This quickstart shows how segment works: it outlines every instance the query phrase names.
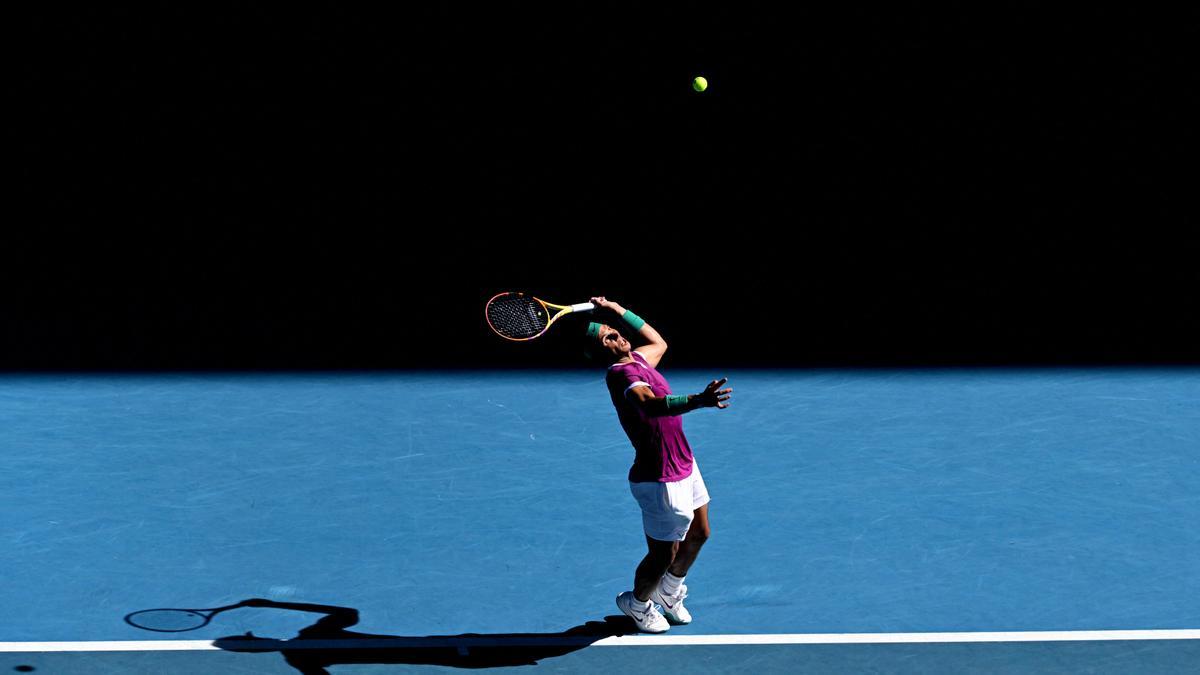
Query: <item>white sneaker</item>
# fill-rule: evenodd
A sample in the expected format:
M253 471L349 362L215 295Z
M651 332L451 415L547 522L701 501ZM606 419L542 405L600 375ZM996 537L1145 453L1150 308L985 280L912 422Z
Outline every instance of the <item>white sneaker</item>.
M648 609L641 609L641 602L637 601L632 591L627 591L616 596L616 604L621 611L634 620L639 630L649 633L660 633L665 632L671 627L651 602Z
M664 594L660 584L653 589L650 598L651 602L661 606L663 615L672 623L684 625L691 623L692 617L683 604L683 600L687 597L687 585L681 584L677 594L673 596L668 596Z

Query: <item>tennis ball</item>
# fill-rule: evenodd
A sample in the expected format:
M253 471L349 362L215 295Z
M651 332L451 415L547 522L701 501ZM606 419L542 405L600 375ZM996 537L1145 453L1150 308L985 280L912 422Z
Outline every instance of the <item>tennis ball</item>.
M702 92L706 90L708 85L706 78L702 76L698 76L693 79L692 85L695 91Z

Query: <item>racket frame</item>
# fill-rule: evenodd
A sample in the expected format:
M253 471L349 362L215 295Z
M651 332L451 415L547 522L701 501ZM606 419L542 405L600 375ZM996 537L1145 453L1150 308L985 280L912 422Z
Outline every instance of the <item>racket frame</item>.
M518 342L533 340L545 334L554 323L561 317L574 312L589 312L595 310L595 305L590 302L567 305L561 305L542 300L534 296L519 292L501 292L489 299L484 308L485 319L493 332L507 340ZM530 298L542 305L548 315L552 315L547 321L546 326L535 335L524 338L517 338L506 336L495 328L491 321L487 310L495 300L501 297L511 295ZM555 314L552 310L557 310Z
M125 622L132 626L142 630L167 633L184 632L198 629L208 625L217 613L241 607L241 603L222 607L204 609L182 608L156 608L136 611L129 614L124 617ZM203 621L197 625L178 629L169 629L155 628L136 623L134 619L140 614L146 614L151 612L184 612L203 617Z

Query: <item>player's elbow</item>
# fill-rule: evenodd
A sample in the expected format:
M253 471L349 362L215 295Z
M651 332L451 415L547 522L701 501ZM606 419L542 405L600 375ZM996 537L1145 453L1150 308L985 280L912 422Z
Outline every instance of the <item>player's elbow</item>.
M638 350L645 355L653 355L652 365L657 364L669 346L665 340L659 338L652 341Z
M656 397L647 389L644 393L637 390L630 397L631 401L637 409L641 411L644 415L652 417L662 415L665 411L665 399Z
M646 400L643 404L642 409L647 416L657 417L670 415L671 411L668 407L666 397L654 398Z
M653 398L635 398L633 402L636 408L646 415L651 416L655 415L655 406Z

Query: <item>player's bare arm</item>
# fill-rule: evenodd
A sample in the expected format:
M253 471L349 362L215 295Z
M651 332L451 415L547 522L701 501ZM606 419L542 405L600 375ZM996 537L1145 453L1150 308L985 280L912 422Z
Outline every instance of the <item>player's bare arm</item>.
M630 389L627 395L632 402L650 415L678 415L705 407L728 408L733 388L720 388L727 382L727 378L720 378L709 383L702 393L687 395L685 403L670 400L671 396L658 397L654 395L649 386L638 386Z
M652 367L657 367L668 346L666 340L649 324L643 324L638 332L639 337L647 343L637 347L637 351L642 354ZM599 308L606 309L614 313L619 317L623 317L627 310L616 302L608 300L602 296L591 298L591 302Z

